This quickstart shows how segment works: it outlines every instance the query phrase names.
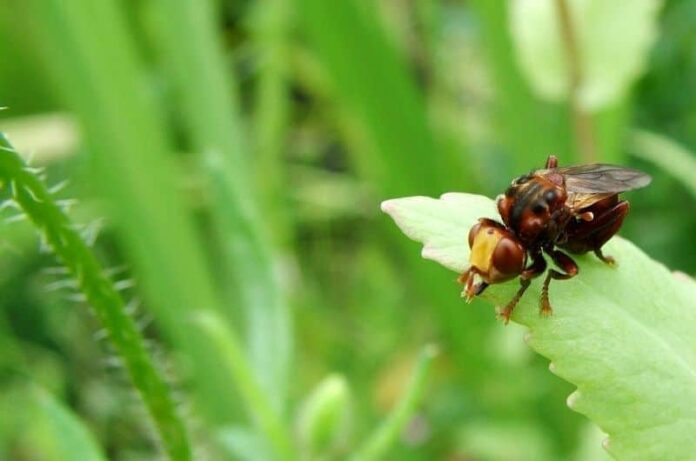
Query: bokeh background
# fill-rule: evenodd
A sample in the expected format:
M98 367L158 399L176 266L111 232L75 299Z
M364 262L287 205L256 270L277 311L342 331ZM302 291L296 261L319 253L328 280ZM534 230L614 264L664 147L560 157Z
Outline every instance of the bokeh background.
M274 460L251 417L233 382L207 383L224 358L197 353L185 344L191 312L213 308L242 338L251 368L297 446L298 459L325 460L350 458L399 404L410 409L379 452L379 459L470 461L603 460L602 433L564 404L573 387L548 372L547 363L526 348L521 327L497 323L492 305L461 302L455 274L419 258L419 246L400 234L378 206L386 198L460 191L496 196L513 177L543 165L546 155L555 152L562 164L608 162L641 168L655 178L650 188L628 194L633 208L621 234L672 269L696 275L696 2L685 0L610 2L601 0L4 0L0 14L0 129L36 167L44 167L48 185L67 184L56 193L122 291L172 389L193 439L196 459ZM0 460L69 459L55 445L83 434L110 460L162 459L157 441L141 403L102 329L70 279L41 242L34 227L11 208L2 208L0 256ZM408 393L421 350L430 343L439 348L417 393ZM53 409L31 403L38 387ZM310 421L318 406L322 421Z

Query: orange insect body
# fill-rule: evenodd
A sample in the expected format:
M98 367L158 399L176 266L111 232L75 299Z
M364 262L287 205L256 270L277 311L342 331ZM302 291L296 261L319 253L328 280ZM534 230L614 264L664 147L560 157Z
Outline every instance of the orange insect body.
M618 193L646 186L651 180L650 176L637 170L612 165L594 164L558 168L556 156L549 156L545 169L533 171L514 180L504 194L498 197L497 205L503 224L483 217L469 232L470 266L458 279L465 285L463 294L468 300L481 293L490 285L519 277L521 286L517 293L500 313L507 323L514 308L533 278L546 272L547 264L542 254L547 254L563 272L550 268L544 282L540 304L541 313L549 315L552 311L548 296L548 289L551 279L567 279L576 275L579 269L574 260L565 252L580 254L592 251L604 262L613 265L614 259L604 255L600 249L619 229L629 209L628 201L619 201Z

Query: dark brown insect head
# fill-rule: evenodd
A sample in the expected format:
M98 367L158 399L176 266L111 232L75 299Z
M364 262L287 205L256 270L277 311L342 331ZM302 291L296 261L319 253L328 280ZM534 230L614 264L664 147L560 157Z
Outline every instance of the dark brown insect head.
M498 197L497 206L503 223L483 217L469 232L470 266L458 279L465 287L462 294L468 301L485 290L488 285L507 281L519 276L521 286L516 295L499 313L507 323L514 308L533 278L546 273L540 301L540 312L548 315L552 311L547 291L551 279L563 280L575 276L580 269L567 253L582 254L592 250L604 263L613 264L614 259L602 253L601 248L619 229L629 209L628 202L619 200L618 193L646 186L651 178L640 171L612 165L594 164L559 168L555 156L549 156L545 168L516 178L504 194ZM547 270L545 253L561 271L553 269Z
M515 230L515 234L526 246L538 240L552 237L559 231L558 227L566 224L570 216L566 209L565 205L567 198L563 176L557 173L553 173L546 176L526 175L516 179L503 195L499 196L497 200L498 211L505 225Z

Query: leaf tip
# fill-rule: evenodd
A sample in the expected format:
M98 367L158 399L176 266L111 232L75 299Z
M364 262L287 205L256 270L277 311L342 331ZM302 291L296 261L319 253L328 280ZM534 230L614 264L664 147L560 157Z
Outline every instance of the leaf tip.
M611 443L610 437L607 437L602 440L602 447L609 452Z
M449 269L458 273L464 273L469 267L468 259L459 259L450 257L440 249L434 248L426 244L421 251L421 257L425 259L434 261Z
M381 211L393 216L396 213L406 205L421 201L424 199L428 199L428 197L416 196L410 196L406 197L403 197L388 199L381 202L380 207Z
M524 334L523 339L524 343L528 345L530 345L533 339L533 337L531 331L528 331ZM552 361L549 365L550 370L553 365Z
M381 202L380 207L381 211L388 214L393 210L393 205L394 199L390 199Z
M425 259L432 260L437 260L438 252L432 248L426 245L422 247L421 253L421 257Z

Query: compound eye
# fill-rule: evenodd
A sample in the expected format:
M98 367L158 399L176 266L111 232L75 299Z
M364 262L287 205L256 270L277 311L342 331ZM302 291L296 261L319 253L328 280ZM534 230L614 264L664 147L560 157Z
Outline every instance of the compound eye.
M498 243L492 257L492 264L500 273L508 275L521 273L524 267L525 259L525 252L519 244L509 237L503 237Z
M549 190L544 193L544 200L549 204L550 204L556 201L558 197L558 195L555 190Z

